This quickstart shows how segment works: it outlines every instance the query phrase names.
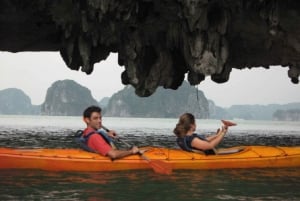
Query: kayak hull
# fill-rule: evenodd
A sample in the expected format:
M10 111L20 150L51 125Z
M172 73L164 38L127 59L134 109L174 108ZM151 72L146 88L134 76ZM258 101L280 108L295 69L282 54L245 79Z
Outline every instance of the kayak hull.
M268 168L291 167L300 167L300 147L280 147L258 146L245 146L240 152L236 153L216 155L207 155L196 153L187 152L177 149L171 149L152 147L145 147L146 151L144 155L152 161L158 160L163 162L174 170L185 169L215 169L238 168ZM0 169L38 169L52 171L114 171L151 169L149 162L137 155L134 155L113 161L108 158L95 153L91 153L78 149L22 149L0 148ZM235 147L224 150L237 149L242 149L239 147Z

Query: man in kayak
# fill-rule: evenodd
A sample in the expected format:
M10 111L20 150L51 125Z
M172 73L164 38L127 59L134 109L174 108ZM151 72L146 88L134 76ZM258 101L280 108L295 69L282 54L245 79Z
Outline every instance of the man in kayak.
M112 130L105 134L107 135L105 135L97 130L102 129L102 121L101 108L97 106L91 106L87 108L86 108L84 112L83 113L83 121L86 123L87 127L83 132L83 138L87 137L87 141L86 144L89 148L98 153L104 156L108 156L112 159L116 159L124 157L130 155L138 154L140 152L139 151L138 147L134 146L129 150L117 150L113 148L109 142L110 142L111 138L116 138L116 133Z
M192 114L188 113L184 113L186 114L181 115L177 124L173 131L174 133L177 137L177 143L183 150L193 152L201 152L201 151L207 154L216 154L216 152L215 148L222 140L228 129L228 126L232 126L236 124L227 121L223 121L224 125L221 129L218 129L217 134L206 137L204 135L200 135L195 133L196 129L196 125L195 118Z

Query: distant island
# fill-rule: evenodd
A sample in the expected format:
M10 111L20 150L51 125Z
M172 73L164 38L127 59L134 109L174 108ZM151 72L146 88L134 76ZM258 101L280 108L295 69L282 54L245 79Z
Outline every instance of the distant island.
M30 98L21 89L12 88L0 90L0 114L17 115L48 115L71 116L81 116L84 109L90 105L98 105L102 107L104 116L121 117L141 117L164 118L178 118L179 115L185 112L190 112L200 119L234 119L257 120L300 121L300 102L296 103L283 104L255 105L233 105L228 108L223 108L215 105L213 101L206 98L203 92L185 82L176 90L158 88L156 92L151 96L146 98L136 96L133 87L127 86L123 89L117 92L110 97L106 97L97 102L93 97L89 89L71 80L61 80L53 83L48 89L44 103L40 105L32 105Z
M91 96L91 91L87 88L80 85L72 80L65 80L61 81L56 81L47 91L46 98L45 102L41 106L41 114L44 115L67 116L77 116L82 115L83 110L90 105L96 105L99 103Z
M292 110L278 110L273 114L273 118L274 120L285 121L299 121L300 119L300 109L294 109Z
M202 91L196 89L195 87L191 86L185 81L177 90L158 88L156 92L152 96L148 97L139 97L135 95L134 88L130 86L125 87L124 89L114 94L110 99L106 108L105 113L106 116L133 117L173 118L177 118L181 114L187 112L193 113L197 118L205 119L209 118L209 105L208 101L204 95Z
M9 89L0 90L0 114L15 115L29 115L40 114L40 106L34 105L31 104L31 100L29 96L25 94L22 90L14 88L7 88Z
M281 105L279 104L259 105L234 105L225 110L229 116L229 118L233 118L249 120L283 120L285 119L280 119L273 115L279 110L280 111L290 110L289 111L296 111L300 109L300 102L296 103L292 103L284 104ZM296 119L297 118L291 118L289 119L294 119L294 121L300 121L300 118ZM291 113L288 114L292 114L292 112Z

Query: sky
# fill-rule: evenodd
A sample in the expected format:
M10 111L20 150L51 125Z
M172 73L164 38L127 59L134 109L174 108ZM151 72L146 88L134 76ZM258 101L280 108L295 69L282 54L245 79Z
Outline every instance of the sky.
M91 90L92 96L98 101L105 97L109 97L118 91L123 89L124 87L121 81L121 74L124 70L124 66L119 66L117 62L117 54L111 54L108 59L94 65L94 70L92 74L88 75L83 72L69 69L65 64L58 52L24 52L18 53L0 52L0 90L11 88L18 88L22 90L31 98L32 104L37 105L42 104L45 100L47 89L57 80L71 79ZM273 66L269 69L259 68L245 69L241 70L233 69L228 82L222 84L218 84L212 81L209 76L197 86L199 90L202 90L207 98L214 101L216 105L223 107L228 107L238 104L257 104L264 105L276 103L277 104L284 104L294 102L300 102L300 84L292 84L287 75L288 68L284 68L280 66Z

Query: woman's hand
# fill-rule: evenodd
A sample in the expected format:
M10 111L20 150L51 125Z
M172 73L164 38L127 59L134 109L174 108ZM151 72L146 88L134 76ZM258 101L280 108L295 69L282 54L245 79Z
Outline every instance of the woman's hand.
M228 127L224 125L222 127L217 130L217 135L226 134L228 130Z
M227 133L228 129L228 127L229 126L223 125L221 129L221 132L226 133Z
M222 132L225 133L227 132L229 127L232 126L236 126L237 124L233 122L225 120L221 120L223 124L223 125L221 129Z

